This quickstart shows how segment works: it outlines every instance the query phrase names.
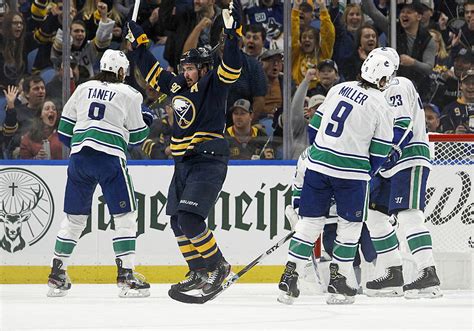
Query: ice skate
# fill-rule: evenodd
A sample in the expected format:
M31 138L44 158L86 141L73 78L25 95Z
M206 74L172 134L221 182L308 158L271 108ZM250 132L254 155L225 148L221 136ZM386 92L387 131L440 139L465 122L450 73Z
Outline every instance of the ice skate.
M440 282L436 272L435 266L431 266L423 269L419 274L418 278L411 283L407 284L403 286L404 295L406 299L431 298L438 298L444 296L440 288Z
M48 285L50 288L47 294L48 297L61 297L67 295L67 291L71 288L71 283L69 278L65 270L61 269L63 263L61 260L54 258L52 267L51 272L48 278Z
M328 305L329 304L350 304L354 303L355 299L355 295L357 294L357 289L349 287L347 284L347 278L338 272L340 267L334 263L330 263L330 279L328 289L329 295L326 301Z
M140 274L135 272L131 269L122 268L122 260L117 257L116 262L118 270L117 282L117 286L120 288L119 297L125 298L132 297L148 297L150 294L149 290L150 284L146 282L144 276Z
M384 275L380 277L366 283L366 292L367 296L372 297L396 297L403 296L403 277L402 266L393 266L386 269Z
M181 292L187 292L193 290L199 290L203 288L207 281L208 277L207 270L203 269L204 270L190 270L186 275L187 278L171 286L171 290Z
M277 299L278 302L289 305L293 304L294 300L299 296L300 292L297 286L298 280L298 273L294 270L296 270L296 263L288 261L285 268L284 272L281 277L278 287L282 291Z
M228 275L229 276L231 273L231 266L223 257L220 262L219 262L214 270L210 272L210 274L206 282L202 288L202 292L206 295L211 293L217 290L221 285Z

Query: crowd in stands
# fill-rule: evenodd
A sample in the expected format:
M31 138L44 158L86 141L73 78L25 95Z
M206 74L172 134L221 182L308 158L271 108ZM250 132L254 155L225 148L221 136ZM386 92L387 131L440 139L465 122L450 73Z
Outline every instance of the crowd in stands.
M291 156L295 160L308 143L306 129L312 115L323 101L329 89L340 82L358 79L361 64L375 47L388 46L390 9L389 0L292 0L291 27L284 24L284 2L280 0L242 0L244 23L240 55L244 65L239 79L230 89L227 102L227 125L225 135L229 142L231 159L281 159L283 155L283 118L291 118L292 138ZM0 159L67 159L69 153L59 142L56 131L62 108L63 64L63 38L70 38L70 87L72 93L77 85L93 77L98 71L98 63L104 51L109 48L127 51L130 46L125 37L134 2L130 0L71 0L69 13L64 13L62 0L5 0L0 6L0 91ZM474 0L455 1L439 0L399 0L397 5L396 48L401 57L398 75L411 79L419 90L429 132L448 133L474 133ZM164 69L178 73L181 54L191 48L206 47L213 52L216 64L224 47L222 9L227 7L231 0L142 0L137 19L151 41L149 47ZM167 96L148 87L131 60L130 74L126 82L143 93L145 105L157 114L147 141L142 146L129 149L129 159L169 159L173 111ZM291 30L291 72L284 73L283 30ZM292 75L292 100L290 109L284 109L284 74ZM63 14L70 14L70 36L63 35ZM289 117L282 116L284 111L292 112Z

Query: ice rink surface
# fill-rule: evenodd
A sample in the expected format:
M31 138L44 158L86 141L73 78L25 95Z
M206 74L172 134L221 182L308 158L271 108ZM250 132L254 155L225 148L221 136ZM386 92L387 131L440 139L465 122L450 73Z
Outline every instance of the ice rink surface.
M277 284L235 284L215 300L202 305L188 305L173 301L167 296L168 284L152 284L150 298L119 299L116 285L96 285L74 284L69 294L62 298L46 298L47 285L0 285L0 330L160 330L179 329L194 330L198 329L257 330L390 330L408 329L413 330L474 330L474 291L445 291L442 299L430 299L408 300L401 298L370 298L363 295L357 295L355 304L344 306L330 306L325 303L325 295L302 296L291 306L281 304L276 301L278 293Z

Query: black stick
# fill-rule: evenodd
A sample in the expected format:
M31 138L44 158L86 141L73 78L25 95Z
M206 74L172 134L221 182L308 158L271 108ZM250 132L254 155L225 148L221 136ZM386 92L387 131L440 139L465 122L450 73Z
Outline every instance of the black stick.
M205 295L195 296L186 294L182 292L176 291L169 289L168 295L173 299L181 302L186 303L202 304L213 299L219 295L236 282L246 273L259 263L266 257L273 253L277 249L282 246L285 242L292 238L294 231L292 231L265 252L248 264L241 270L236 274L226 281L215 291L209 294Z

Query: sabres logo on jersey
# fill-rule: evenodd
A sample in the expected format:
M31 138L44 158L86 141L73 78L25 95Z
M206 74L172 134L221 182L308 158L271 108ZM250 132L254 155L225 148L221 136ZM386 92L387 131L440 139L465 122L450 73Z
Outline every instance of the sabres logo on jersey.
M172 106L174 110L175 118L178 125L181 129L185 129L189 127L193 123L196 116L196 109L192 101L185 97L181 96L176 96L172 102Z

